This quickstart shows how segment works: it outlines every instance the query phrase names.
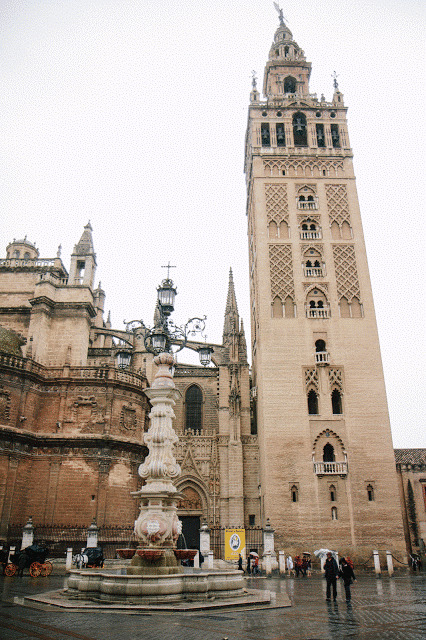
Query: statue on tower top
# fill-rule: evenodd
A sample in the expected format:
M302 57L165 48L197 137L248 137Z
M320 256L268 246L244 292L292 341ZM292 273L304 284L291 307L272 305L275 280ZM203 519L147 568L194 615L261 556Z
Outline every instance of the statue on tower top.
M283 26L284 26L285 23L284 22L283 10L279 7L278 3L274 2L273 1L274 6L277 11L279 15L280 25Z

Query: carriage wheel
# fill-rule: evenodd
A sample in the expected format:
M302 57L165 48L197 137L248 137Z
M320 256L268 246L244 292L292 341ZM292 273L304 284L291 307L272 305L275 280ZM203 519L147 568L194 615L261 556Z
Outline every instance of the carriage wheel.
M50 575L52 573L53 567L52 563L48 561L42 563L41 568L41 574L39 574L43 577L46 577Z
M4 570L4 575L11 577L15 575L17 571L18 567L14 564L12 563L8 563L10 564L7 564Z
M41 574L42 568L42 567L41 563L37 562L33 562L30 566L30 569L29 569L31 577L37 577Z

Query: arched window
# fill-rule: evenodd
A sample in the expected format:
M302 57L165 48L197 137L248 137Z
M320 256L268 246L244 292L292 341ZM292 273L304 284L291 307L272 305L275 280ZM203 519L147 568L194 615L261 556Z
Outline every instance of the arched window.
M280 147L284 147L286 146L285 135L284 124L282 123L277 123L276 126L276 132L277 146Z
M324 128L323 124L316 124L316 129L317 143L318 147L324 148L326 145L324 132Z
M330 485L329 489L330 495L330 500L331 502L335 502L337 499L337 494L336 489L334 485Z
M339 129L337 124L331 124L331 131L332 143L334 148L340 148L340 142Z
M24 259L26 260L30 259L30 254L29 252L25 252L24 255Z
M289 76L285 78L284 83L284 93L296 93L296 81L293 77ZM285 49L286 58L289 52L287 46Z
M17 250L16 249L13 253L13 257L17 259L19 259L20 255L20 252Z
M299 112L293 115L293 126L294 146L307 146L307 133L306 118L303 113Z
M329 443L328 443L324 446L323 451L323 461L326 462L334 462L335 460L334 447Z
M338 518L337 512L337 508L332 506L331 513L332 520L337 520Z
M308 412L310 415L314 415L318 414L318 398L317 393L312 388L308 393Z
M185 396L186 415L185 428L200 432L202 428L202 403L203 397L200 388L196 385L191 385L187 390Z
M342 397L340 392L338 389L334 389L331 395L332 405L332 410L333 414L342 414Z
M320 339L315 342L316 352L322 352L326 351L326 344L324 340Z
M267 123L262 123L261 126L261 135L262 147L269 147L270 145L270 131L269 124Z
M292 502L298 502L298 489L296 485L293 485L291 488L291 498Z

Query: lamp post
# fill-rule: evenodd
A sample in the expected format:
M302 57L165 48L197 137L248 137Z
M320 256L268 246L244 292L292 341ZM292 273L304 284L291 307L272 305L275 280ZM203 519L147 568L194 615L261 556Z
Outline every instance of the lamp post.
M181 395L174 385L173 376L174 354L184 348L190 336L203 332L206 318L192 318L182 327L175 325L169 318L174 309L174 302L177 292L172 281L168 276L158 288L158 297L154 328L145 328L144 342L146 350L155 354L154 361L158 368L151 387L144 391L152 403L149 431L144 435L144 441L150 453L139 467L138 473L146 481L139 491L133 493L134 497L140 500L140 513L135 523L135 533L139 542L139 546L127 572L131 574L151 574L155 566L159 573L181 573L182 569L175 556L176 544L182 529L182 525L177 515L177 505L183 495L178 493L174 483L181 473L181 469L174 456L174 445L179 441L172 424L174 417L173 407ZM212 349L207 345L198 349L201 363L206 367L210 362Z

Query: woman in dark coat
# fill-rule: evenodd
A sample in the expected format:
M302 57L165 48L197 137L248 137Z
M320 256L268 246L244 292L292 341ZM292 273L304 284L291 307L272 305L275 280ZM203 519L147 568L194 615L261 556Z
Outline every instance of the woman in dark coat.
M340 561L340 569L339 573L343 580L345 589L346 598L346 602L350 602L351 596L350 586L353 580L355 583L356 579L353 570L344 557Z

